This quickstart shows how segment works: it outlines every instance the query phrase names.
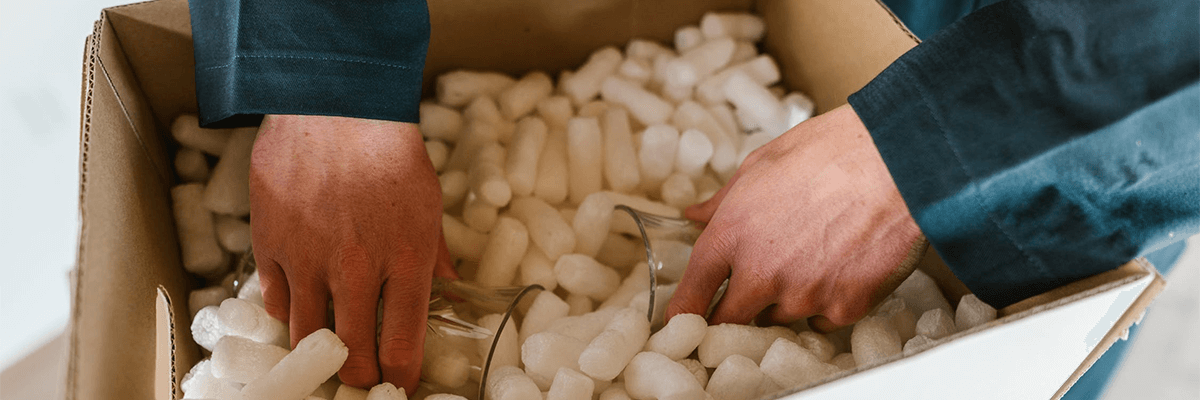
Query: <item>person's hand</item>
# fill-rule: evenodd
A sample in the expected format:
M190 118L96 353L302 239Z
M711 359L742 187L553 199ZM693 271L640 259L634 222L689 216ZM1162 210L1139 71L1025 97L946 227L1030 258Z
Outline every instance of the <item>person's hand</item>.
M843 106L798 125L751 154L728 183L709 200L686 209L685 217L708 224L695 245L684 275L667 309L667 317L683 313L705 314L716 291L726 278L730 284L710 316L710 323L748 323L758 315L760 323L784 324L810 317L814 329L828 331L856 322L906 278L927 245L863 124L849 106Z
M263 120L253 149L250 176L253 245L267 311L276 318L289 323L292 345L316 330L327 327L328 304L332 299L336 332L349 349L349 356L338 375L345 384L367 388L383 379L413 392L419 376L432 276L437 263L439 275L454 276L445 244L441 237L441 190L416 125L406 123L323 116L267 115ZM376 349L377 305L382 304L382 332Z

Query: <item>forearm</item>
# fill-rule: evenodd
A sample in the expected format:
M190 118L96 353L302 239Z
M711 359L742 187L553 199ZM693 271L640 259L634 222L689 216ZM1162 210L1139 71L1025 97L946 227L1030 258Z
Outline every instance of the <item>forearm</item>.
M1000 307L1079 278L1110 269L1138 255L1195 231L1200 222L1200 123L1194 111L1200 106L1197 6L1196 2L1006 1L971 14L904 56L849 100L870 131L917 223L957 275L984 299Z

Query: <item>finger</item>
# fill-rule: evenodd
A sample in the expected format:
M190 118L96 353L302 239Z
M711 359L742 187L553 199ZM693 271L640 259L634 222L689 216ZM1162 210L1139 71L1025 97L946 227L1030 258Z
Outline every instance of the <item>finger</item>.
M717 304L709 318L711 324L731 323L742 324L747 324L775 300L777 296L773 287L764 283L761 279L757 279L746 273L733 273L730 278L729 284L724 295Z
M839 324L822 315L817 315L808 318L808 326L815 332L824 334L827 333L831 333L853 324Z
M377 310L379 301L381 281L378 274L371 268L370 260L362 253L353 250L339 254L330 273L330 282L334 311L336 332L348 349L348 356L339 373L339 377L343 383L360 388L369 388L379 383L380 375L376 349L376 338Z
M383 379L411 393L417 389L423 351L433 266L434 261L430 259L426 265L415 268L398 268L394 270L406 272L389 276L382 288L383 319L381 335L379 343L379 362Z
M264 301L264 307L269 315L285 323L289 322L289 288L285 273L277 262L267 257L256 253L254 256Z
M460 278L454 267L445 239L444 235L439 235L439 245L437 260L434 269L434 276L453 280Z
M719 231L710 230L702 232L694 247L686 269L668 306L665 315L668 320L675 315L689 313L704 316L715 294L723 283L730 275L730 265L726 260L726 246L719 238Z
M812 308L799 305L784 301L779 303L767 306L758 316L756 321L759 326L782 325L790 325L796 321L810 317L813 313Z
M325 282L314 279L300 279L294 277L290 281L290 318L289 322L292 348L294 348L299 341L319 329L327 328L327 315L329 299L329 292Z
M714 195L704 202L687 207L684 211L685 218L702 223L708 223L720 205L730 189L735 184L741 173L739 170L721 189L719 189Z

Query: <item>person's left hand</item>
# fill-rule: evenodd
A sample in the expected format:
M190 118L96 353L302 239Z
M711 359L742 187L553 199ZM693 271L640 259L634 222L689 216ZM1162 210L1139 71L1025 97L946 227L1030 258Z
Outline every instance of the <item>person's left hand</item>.
M441 232L441 190L417 126L409 123L327 116L269 115L264 118L253 149L250 173L253 249L259 269L266 310L274 317L289 323L293 346L311 332L327 327L328 303L333 302L336 332L350 352L338 375L347 385L368 388L382 379L413 392L419 378L432 275L455 277ZM377 345L377 309L382 306L382 332Z
M708 201L686 209L685 216L707 224L695 246L683 277L667 309L667 317L685 313L704 314L721 283L728 278L730 284L710 316L710 323L748 323L758 315L763 323L784 324L814 316L809 321L816 330L828 331L856 322L906 278L927 245L866 129L849 106L844 106L800 124L751 154L728 183Z

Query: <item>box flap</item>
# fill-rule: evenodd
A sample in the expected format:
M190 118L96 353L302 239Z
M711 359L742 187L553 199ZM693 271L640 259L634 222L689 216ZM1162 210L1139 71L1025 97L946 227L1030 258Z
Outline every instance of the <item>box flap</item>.
M174 378L179 375L176 358L176 327L171 298L167 290L161 285L156 290L157 294L155 304L156 332L155 347L154 394L156 399L171 400L181 397L179 386L180 380Z
M811 1L766 0L759 3L759 13L765 17L769 31L765 40L766 49L778 59L785 83L789 88L803 92L813 98L818 114L846 103L848 96L861 88L900 56L920 42L883 4L873 0L833 0ZM775 26L790 26L789 30L769 29ZM838 35L820 34L816 32L838 32Z
M154 293L161 284L177 298L185 294L189 281L180 265L169 197L171 168L148 104L125 60L122 45L116 40L106 12L102 13L86 52L80 151L80 233L72 312L67 398L108 399L151 398L154 382L146 376L154 373L155 343ZM187 325L186 304L173 303L176 324ZM180 353L181 362L190 363L197 359L197 350L185 348Z

